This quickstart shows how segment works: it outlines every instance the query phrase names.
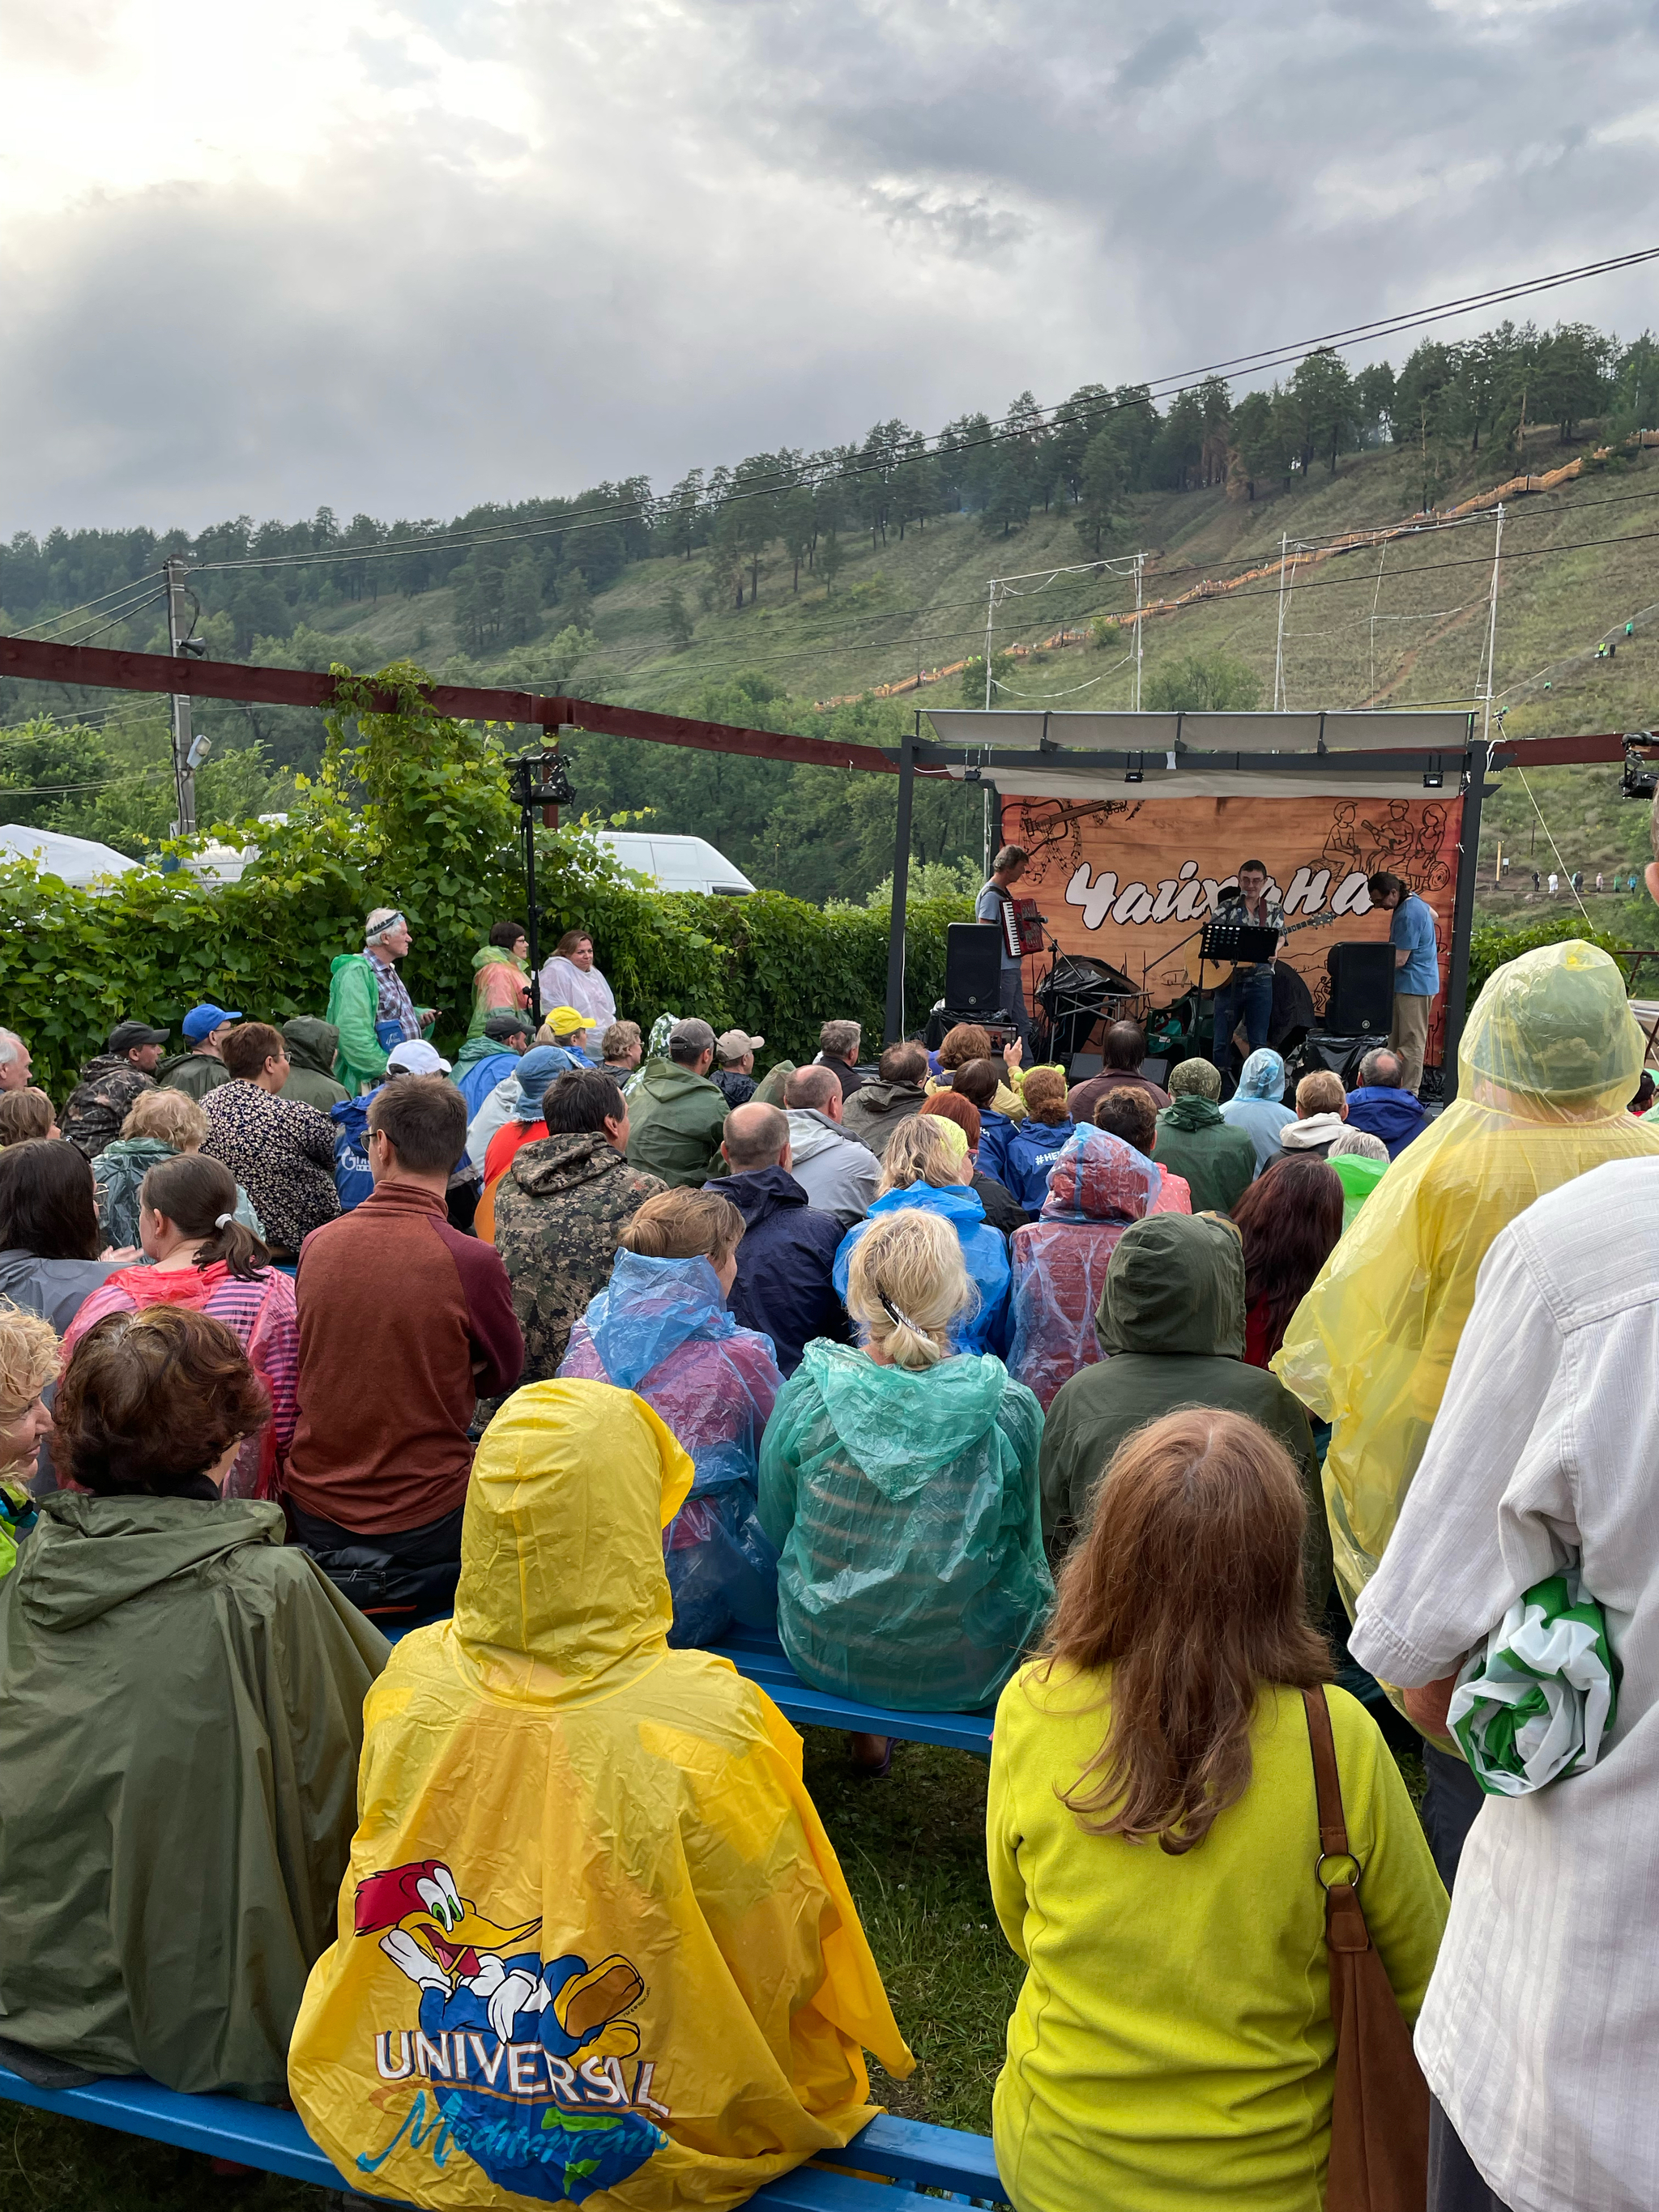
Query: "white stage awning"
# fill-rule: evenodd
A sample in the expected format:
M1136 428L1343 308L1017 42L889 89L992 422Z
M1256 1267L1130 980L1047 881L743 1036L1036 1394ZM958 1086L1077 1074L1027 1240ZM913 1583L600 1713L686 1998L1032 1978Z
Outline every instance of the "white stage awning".
M1421 793L1429 756L1453 757L1443 771L1453 775L1470 741L1471 718L1467 711L1401 709L1371 711L1133 713L926 709L936 744L956 757L929 751L926 764L960 778L975 768L1006 796L1093 800L1123 797L1127 769L1133 768L1139 799L1266 797L1298 799ZM1365 767L1366 754L1422 753L1425 766ZM1125 755L1123 764L1075 756Z

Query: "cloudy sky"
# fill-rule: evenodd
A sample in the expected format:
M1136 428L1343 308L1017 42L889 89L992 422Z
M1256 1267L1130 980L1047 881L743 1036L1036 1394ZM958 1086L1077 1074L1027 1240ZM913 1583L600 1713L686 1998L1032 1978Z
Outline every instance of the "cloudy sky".
M963 409L1163 373L1659 240L1659 11L1631 0L234 0L214 9L146 0L7 0L0 40L9 100L0 151L0 271L8 307L0 348L0 531L83 524L201 525L232 514L436 515L644 471L664 486L689 466L842 440L891 415L930 431ZM1659 318L1644 270L1558 294L1540 307L1629 332Z

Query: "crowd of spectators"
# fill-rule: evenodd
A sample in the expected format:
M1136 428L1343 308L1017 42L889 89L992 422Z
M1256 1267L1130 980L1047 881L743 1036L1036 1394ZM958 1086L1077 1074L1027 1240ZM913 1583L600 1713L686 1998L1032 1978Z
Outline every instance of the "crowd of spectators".
M297 2105L344 2170L392 2063L398 1993L458 2083L548 2069L535 2141L489 2105L449 2111L454 2138L509 2195L589 2194L662 2160L663 2202L733 2203L869 2117L864 2049L901 2076L912 2063L781 1719L708 1649L772 1633L805 1684L880 1714L996 1711L986 1840L996 1916L1025 1970L994 2115L1001 2176L1018 2212L1237 2198L1316 2212L1337 2086L1314 1761L1328 1730L1370 1938L1424 2064L1425 2192L1434 2212L1645 2204L1659 2189L1638 2061L1659 2025L1643 1952L1652 1884L1659 1565L1644 1491L1659 1141L1637 1083L1644 1051L1613 962L1586 945L1549 945L1497 970L1468 1020L1454 1103L1431 1114L1404 1052L1379 1046L1344 1077L1254 1049L1229 1102L1208 1057L1147 1077L1142 1031L1118 1023L1083 1083L969 1023L860 1066L858 1024L824 1020L814 1059L757 1067L765 1037L692 1017L624 1021L580 929L532 977L525 931L504 921L477 954L468 1036L452 1068L399 976L410 925L385 907L332 966L327 1015L269 1023L205 1002L171 1031L125 1019L56 1109L21 1036L0 1035L0 1807L6 2051ZM1532 1796L1483 1788L1450 1724L1455 1679L1526 1595L1554 1575L1599 1607L1622 1675L1609 1750ZM576 2073L623 2087L600 2143L557 2097ZM716 2020L689 2021L684 1978L714 1954L732 1964ZM1428 1776L1420 1826L1390 1750L1405 1714ZM855 1733L848 1756L872 1780L894 1772L894 1736ZM435 2203L401 2152L384 2188ZM156 1948L160 1890L191 1936ZM391 1650L376 1628L431 1620Z

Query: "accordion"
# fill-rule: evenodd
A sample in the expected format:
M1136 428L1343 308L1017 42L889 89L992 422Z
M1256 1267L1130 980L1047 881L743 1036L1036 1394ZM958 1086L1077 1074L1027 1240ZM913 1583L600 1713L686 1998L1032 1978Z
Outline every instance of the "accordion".
M1044 950L1044 920L1034 898L1004 897L1000 904L1006 956L1012 960Z

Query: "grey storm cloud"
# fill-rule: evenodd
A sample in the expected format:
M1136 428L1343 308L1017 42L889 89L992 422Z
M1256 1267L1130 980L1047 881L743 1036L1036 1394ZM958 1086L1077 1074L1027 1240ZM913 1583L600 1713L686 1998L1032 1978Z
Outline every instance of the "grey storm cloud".
M208 521L233 513L434 514L646 472L662 486L688 467L845 440L893 415L929 431L963 410L1174 371L1643 244L1659 164L1659 27L1647 6L1498 0L1189 7L1160 22L1115 0L568 0L557 9L447 7L404 11L442 50L484 56L509 74L533 121L410 110L398 98L432 70L431 52L383 33L358 42L368 85L354 128L311 151L297 179L101 185L70 209L7 228L0 252L9 307L0 373L7 462L0 526ZM1646 272L1557 293L1518 311L1634 331L1651 319Z

